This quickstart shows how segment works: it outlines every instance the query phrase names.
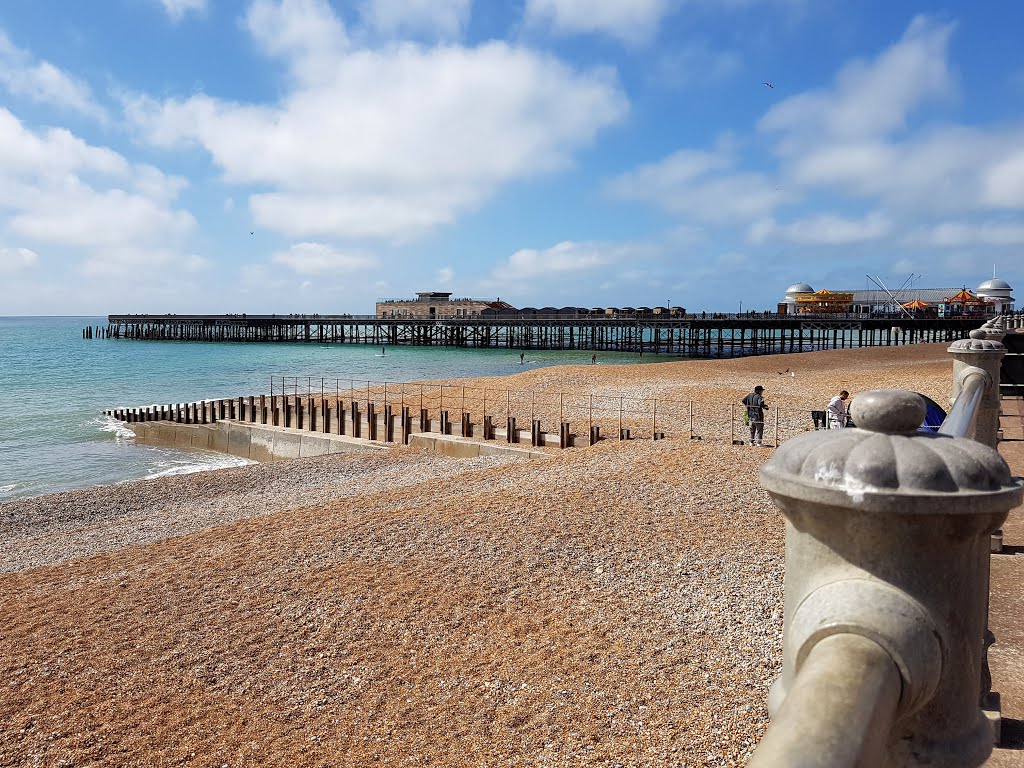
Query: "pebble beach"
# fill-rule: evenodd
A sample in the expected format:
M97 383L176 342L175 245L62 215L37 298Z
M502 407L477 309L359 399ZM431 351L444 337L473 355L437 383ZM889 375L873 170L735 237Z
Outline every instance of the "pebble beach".
M521 461L505 456L458 460L405 448L247 466L57 494L0 504L0 766L742 766L767 726L766 693L781 664L783 523L756 475L771 449L670 437L665 440L604 441L593 447L552 452L548 460ZM952 375L945 344L625 366L560 366L486 380L486 386L733 403L762 383L769 403L795 409L821 408L838 389L908 388L946 404Z

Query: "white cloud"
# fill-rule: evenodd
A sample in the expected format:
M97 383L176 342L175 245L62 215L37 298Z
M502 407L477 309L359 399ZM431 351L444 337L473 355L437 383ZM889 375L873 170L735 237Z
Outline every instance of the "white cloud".
M202 14L206 12L207 8L207 0L159 0L168 15L175 21L181 20L187 13L191 12Z
M803 245L844 245L874 241L885 237L893 231L892 223L881 212L873 212L859 219L853 219L833 214L819 214L781 225L771 218L756 222L751 228L749 238L750 242L780 241Z
M888 134L905 126L909 112L921 105L937 99L948 99L956 90L946 62L949 40L955 25L937 23L921 15L912 21L901 40L871 62L859 61L848 64L839 72L832 90L812 91L789 98L772 108L760 121L762 130L785 133L791 139L786 148L791 151L800 152L799 137L827 137L849 141Z
M229 183L268 187L250 201L260 224L294 237L378 237L401 241L414 237L481 205L504 183L567 168L575 151L591 143L599 130L623 117L628 105L613 73L607 71L577 72L551 57L496 41L474 48L446 46L427 49L410 43L380 51L344 51L344 29L321 0L258 1L249 14L249 26L266 49L286 57L293 65L295 84L276 107L230 103L201 95L182 101L158 102L142 97L128 101L127 112L149 141L162 146L195 143L207 150Z
M18 48L0 30L0 83L13 95L78 113L102 122L107 121L106 111L96 103L87 84L67 74L47 61L36 61L29 52Z
M611 2L604 0L527 0L525 11L526 22L531 26L549 28L560 34L593 33L606 35L633 44L643 42L653 37L662 19L670 11L670 2L666 0L618 0Z
M729 142L725 140L712 150L680 150L656 163L644 165L608 181L604 191L616 198L649 202L670 212L705 221L749 220L768 215L772 209L788 196L776 187L776 183L765 174L736 171L736 159Z
M97 250L84 261L80 268L81 273L89 277L118 278L123 279L133 274L148 274L150 270L180 265L180 254L174 250L154 247L137 248L130 246L120 246Z
M420 198L410 193L403 198L400 194L383 195L363 194L334 195L330 194L274 193L253 195L250 200L253 217L259 226L294 237L338 235L349 238L389 239L395 242L407 242L439 225L452 222L455 211L470 208L474 196L469 194L459 197L445 197L454 194L455 190L443 190L433 197L425 193Z
M183 260L175 246L196 227L191 214L174 207L174 199L185 181L165 175L149 165L135 165L110 149L90 145L62 128L35 132L28 129L9 112L0 108L0 226L9 234L30 242L66 246L60 253L85 256L81 269L87 275L125 275L125 268L171 264L197 265L195 261Z
M38 255L33 251L26 248L19 248L0 247L0 274L11 274L32 269L36 264L38 260Z
M950 221L940 223L930 228L917 230L908 237L908 243L932 247L957 248L973 246L1001 246L1024 245L1024 222L986 222L976 224Z
M290 64L296 77L310 82L329 77L335 60L348 48L348 36L343 24L337 17L326 0L254 0L247 13L245 21L247 29L266 54L284 59Z
M341 252L326 244L307 242L294 245L287 251L277 252L272 255L271 261L289 268L298 274L306 275L317 274L330 274L341 275L369 269L376 265L376 259L369 254L354 252Z
M649 258L661 252L658 247L650 244L635 242L609 243L564 241L546 249L522 249L515 252L504 262L493 268L491 285L512 282L520 282L540 279L559 280L600 270L612 264L624 264L635 268L638 260Z
M997 161L986 171L983 182L984 199L988 203L997 207L1024 208L1024 151L1018 150Z
M362 3L361 12L365 23L382 33L423 33L449 39L458 38L468 22L471 8L471 0L366 0Z

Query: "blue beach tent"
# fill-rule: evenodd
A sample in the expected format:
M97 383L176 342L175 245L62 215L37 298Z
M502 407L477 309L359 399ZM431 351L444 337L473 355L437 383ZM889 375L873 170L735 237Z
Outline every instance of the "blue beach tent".
M918 393L926 403L926 414L925 419L918 431L937 432L942 424L947 414L943 408L930 398L922 394Z

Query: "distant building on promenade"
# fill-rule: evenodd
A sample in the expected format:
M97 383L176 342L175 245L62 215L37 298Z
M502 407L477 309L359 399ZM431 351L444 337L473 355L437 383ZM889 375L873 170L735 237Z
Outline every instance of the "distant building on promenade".
M375 315L379 318L443 319L480 317L482 312L486 309L498 311L515 309L511 305L498 299L451 298L451 292L435 292L417 292L415 299L381 299L376 302Z
M795 283L786 289L784 300L778 304L778 312L784 314L833 314L848 313L866 315L907 313L928 316L994 315L1014 310L1014 299L1010 285L997 277L983 282L973 293L964 287L948 288L906 288L889 291L877 290L816 291L807 283Z

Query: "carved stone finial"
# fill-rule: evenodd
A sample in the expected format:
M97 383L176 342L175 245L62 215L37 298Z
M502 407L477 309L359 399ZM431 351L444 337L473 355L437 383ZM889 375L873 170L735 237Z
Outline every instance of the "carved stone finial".
M927 410L925 402L918 394L904 390L874 390L862 394L855 398L851 406L851 415L857 426L871 432L890 434L914 433L924 421Z
M938 502L952 515L980 514L1019 503L1022 493L1021 481L1013 478L1003 458L994 450L976 441L917 431L927 412L922 399L915 393L897 390L877 390L858 394L850 411L858 428L814 431L785 442L761 468L761 482L783 506L785 497L834 506L912 515L934 513Z

